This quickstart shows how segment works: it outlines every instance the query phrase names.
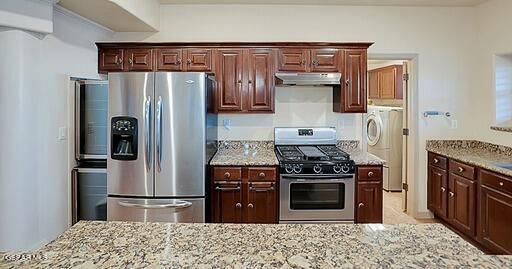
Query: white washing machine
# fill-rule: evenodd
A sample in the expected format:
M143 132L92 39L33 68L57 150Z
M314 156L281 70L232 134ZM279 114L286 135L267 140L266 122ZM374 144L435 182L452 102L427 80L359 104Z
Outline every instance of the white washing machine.
M402 132L403 108L398 107L368 106L367 127L367 134L368 152L377 156L385 160L383 180L383 188L388 191L402 191Z

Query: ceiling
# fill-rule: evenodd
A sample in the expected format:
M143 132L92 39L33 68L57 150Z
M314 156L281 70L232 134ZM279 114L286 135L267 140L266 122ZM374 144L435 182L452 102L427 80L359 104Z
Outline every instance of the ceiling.
M280 1L273 0L159 0L163 4L263 4L267 5L286 4L309 5L353 5L396 6L474 6L480 4L488 0L278 0Z

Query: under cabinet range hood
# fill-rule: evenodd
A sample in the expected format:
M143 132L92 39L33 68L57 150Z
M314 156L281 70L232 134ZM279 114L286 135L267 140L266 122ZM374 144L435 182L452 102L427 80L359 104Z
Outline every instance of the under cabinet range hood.
M305 85L303 86L310 85L340 85L341 73L297 73L284 72L280 73L275 73L277 85Z

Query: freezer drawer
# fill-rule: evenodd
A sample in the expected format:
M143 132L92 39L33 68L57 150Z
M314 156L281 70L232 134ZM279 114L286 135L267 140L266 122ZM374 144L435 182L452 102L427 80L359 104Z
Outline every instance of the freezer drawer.
M205 198L183 199L153 199L129 198L109 197L107 203L107 221L126 221L149 222L193 223L201 223L205 222Z
M81 220L106 220L107 216L107 182L106 168L75 168L72 172L72 221L73 224Z

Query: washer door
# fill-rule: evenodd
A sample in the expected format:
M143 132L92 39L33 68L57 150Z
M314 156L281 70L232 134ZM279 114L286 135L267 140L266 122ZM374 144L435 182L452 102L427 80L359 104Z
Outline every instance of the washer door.
M381 137L382 129L382 120L378 116L374 114L370 114L368 117L367 122L367 140L369 145L371 146L375 146L379 141Z

